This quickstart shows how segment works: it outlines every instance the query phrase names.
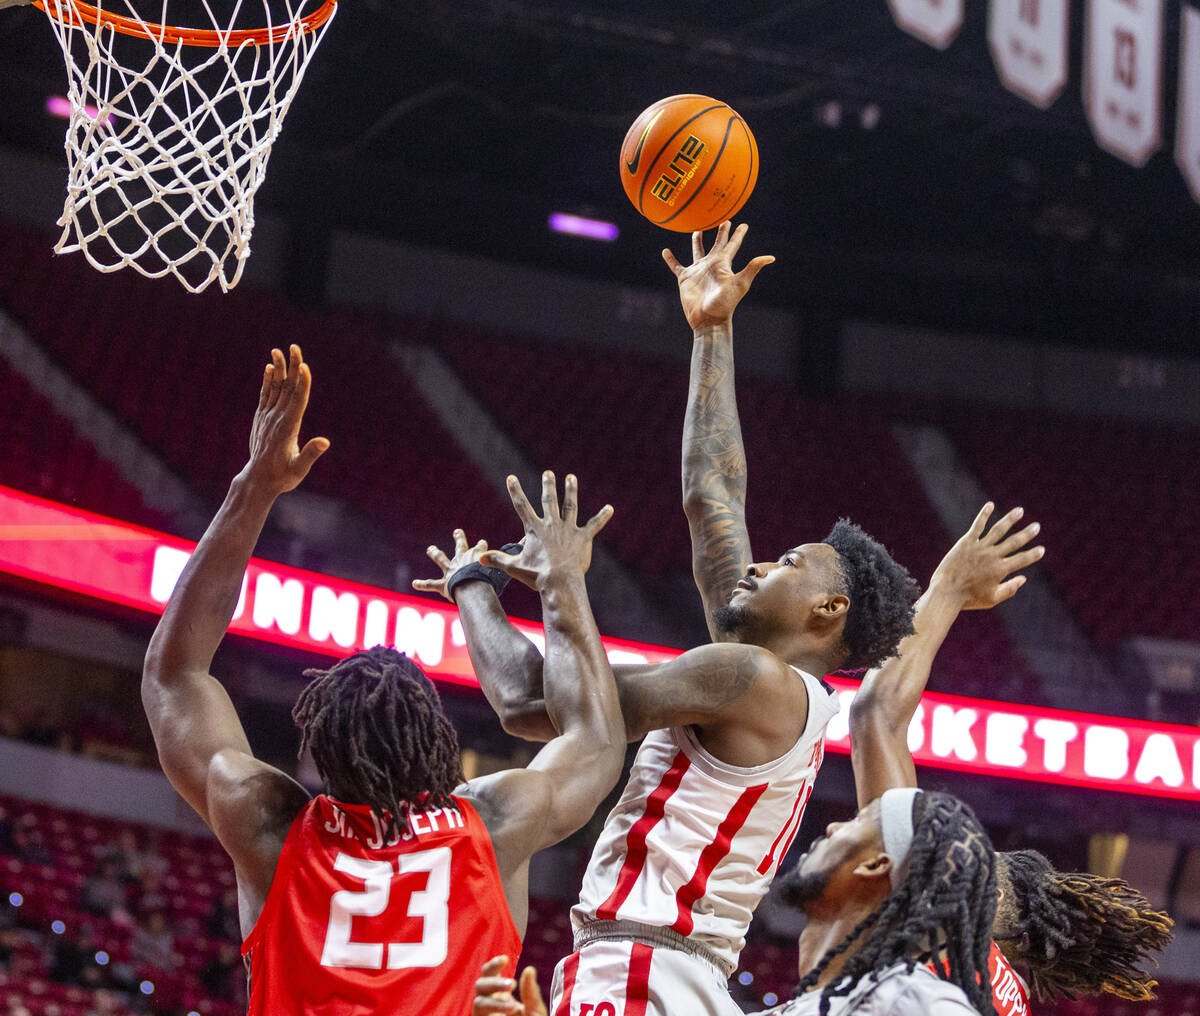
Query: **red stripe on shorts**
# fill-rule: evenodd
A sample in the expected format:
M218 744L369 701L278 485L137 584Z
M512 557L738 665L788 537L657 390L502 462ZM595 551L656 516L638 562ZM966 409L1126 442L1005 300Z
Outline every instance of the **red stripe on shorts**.
M624 1016L645 1016L648 1002L648 982L654 948L639 942L633 942L632 947L627 980Z
M559 1004L555 1011L555 1016L570 1016L571 1001L580 959L580 954L577 950L566 959L563 970L563 994Z
M596 910L597 918L615 920L618 911L630 894L645 864L648 852L646 840L652 830L663 817L667 801L678 788L690 764L690 760L684 752L680 751L658 786L648 797L644 813L632 827L627 835L625 860L611 896Z
M754 805L768 788L769 784L762 784L745 790L718 828L714 839L702 851L697 869L687 884L679 889L677 895L678 918L671 927L673 931L685 936L690 934L693 928L692 906L705 894L708 880L715 868L729 853L732 840L745 822Z

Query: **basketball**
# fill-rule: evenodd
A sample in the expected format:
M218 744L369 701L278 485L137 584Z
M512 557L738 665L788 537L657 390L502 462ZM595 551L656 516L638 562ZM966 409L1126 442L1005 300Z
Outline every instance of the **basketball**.
M759 162L756 140L744 120L724 102L702 95L682 94L660 99L641 113L631 125L621 146L619 171L626 194L643 216L653 223L667 229L687 233L714 228L737 213L752 193L757 179Z

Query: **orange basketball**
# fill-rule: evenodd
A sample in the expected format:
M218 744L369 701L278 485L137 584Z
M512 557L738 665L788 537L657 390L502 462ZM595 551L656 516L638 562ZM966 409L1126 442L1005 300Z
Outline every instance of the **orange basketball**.
M684 94L665 98L644 109L628 130L621 148L619 169L625 192L641 214L653 223L673 231L684 232L712 229L738 212L752 192L757 179L759 163L756 141L744 120L725 103L702 95Z

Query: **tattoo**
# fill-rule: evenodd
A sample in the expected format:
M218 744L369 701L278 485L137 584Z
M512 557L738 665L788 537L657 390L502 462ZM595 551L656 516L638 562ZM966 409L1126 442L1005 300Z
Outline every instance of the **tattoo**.
M727 334L707 332L697 337L693 354L688 402L683 433L683 477L685 496L693 510L689 512L696 579L709 608L724 603L752 557L745 522L747 467L736 402L732 340Z

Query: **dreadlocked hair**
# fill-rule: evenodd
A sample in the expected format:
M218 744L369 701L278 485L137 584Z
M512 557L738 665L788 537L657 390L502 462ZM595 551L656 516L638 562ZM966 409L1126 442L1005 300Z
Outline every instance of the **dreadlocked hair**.
M1132 1001L1152 1000L1157 981L1139 967L1145 959L1156 964L1154 954L1163 950L1172 938L1173 920L1165 913L1152 909L1148 900L1124 880L1077 872L1057 872L1046 857L1033 849L1000 854L1001 869L1011 887L1017 913L1009 928L998 929L998 938L1016 940L1018 956L1028 965L1032 986L1039 1001L1109 994Z
M937 976L958 986L982 1015L994 1016L988 964L996 893L995 854L987 834L968 805L945 793L925 792L914 798L914 835L905 878L873 913L867 916L800 981L794 993L798 996L815 986L830 964L866 936L858 950L848 958L837 977L822 990L819 1013L826 1016L835 997L847 996L864 977L877 976L902 961L910 973L918 964L930 961L936 948L939 962L933 965Z
M308 748L327 789L348 803L367 804L392 834L414 805L449 808L451 791L463 780L458 738L442 708L434 686L415 663L404 654L383 645L346 657L328 670L310 669L303 672L311 680L301 693L291 714L301 733L300 755Z
M838 551L840 568L850 602L842 637L849 656L842 666L847 669L868 669L878 666L895 653L901 640L914 632L914 605L920 593L920 587L905 568L893 560L886 549L858 526L843 518L838 521L823 542Z

